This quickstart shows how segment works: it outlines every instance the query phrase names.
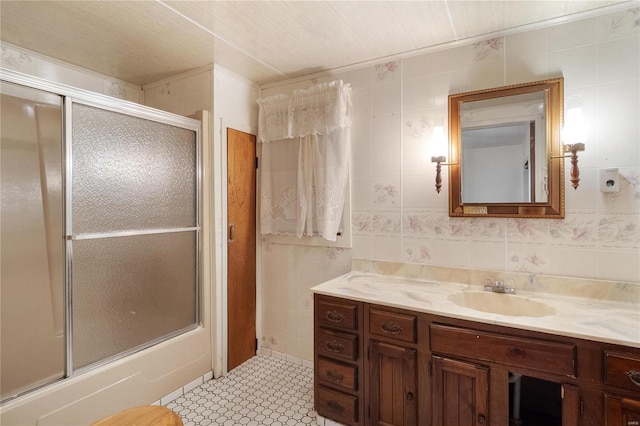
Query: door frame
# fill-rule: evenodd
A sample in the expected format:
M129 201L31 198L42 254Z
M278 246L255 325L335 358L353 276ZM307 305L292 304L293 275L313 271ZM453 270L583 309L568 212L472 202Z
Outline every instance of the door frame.
M221 142L219 156L220 174L214 189L216 193L221 194L217 197L216 210L216 216L220 217L219 226L216 223L216 246L221 249L216 251L216 262L219 266L216 270L216 280L219 284L214 291L212 304L215 308L215 313L216 320L213 328L216 335L214 339L217 348L214 363L219 362L219 370L223 376L228 373L228 310L227 306L228 300L228 259L227 236L228 223L227 186L228 173L227 160L227 129L229 128L256 136L256 156L260 158L259 141L257 135L257 128L247 125L220 118L219 129ZM256 228L257 232L256 241L256 338L258 342L258 354L262 337L262 296L261 273L261 240L259 236L259 221L260 199L259 195L260 181L260 175L257 171L256 176Z

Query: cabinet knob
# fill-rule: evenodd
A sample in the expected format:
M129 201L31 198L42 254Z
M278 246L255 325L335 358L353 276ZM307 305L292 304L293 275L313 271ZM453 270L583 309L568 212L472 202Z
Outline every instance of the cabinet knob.
M629 378L631 382L640 387L640 371L630 370L625 372L625 373Z
M408 392L406 396L407 401L412 401L414 398L414 393L412 392Z
M484 425L486 422L486 418L485 416L481 414L482 415L478 415L478 423L482 425Z

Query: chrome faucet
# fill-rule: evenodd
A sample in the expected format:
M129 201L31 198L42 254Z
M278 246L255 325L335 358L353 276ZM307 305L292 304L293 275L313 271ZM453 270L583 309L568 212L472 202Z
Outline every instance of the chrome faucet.
M484 290L497 293L511 294L515 294L516 290L513 285L513 281L509 279L509 284L505 285L504 281L495 280L495 281L491 278L487 278L484 286Z

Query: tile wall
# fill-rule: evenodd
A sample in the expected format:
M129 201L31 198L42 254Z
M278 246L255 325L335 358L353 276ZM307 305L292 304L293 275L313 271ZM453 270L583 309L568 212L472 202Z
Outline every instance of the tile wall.
M352 257L455 267L640 282L640 7L628 10L487 40L322 77L265 88L261 96L269 96L324 81L342 79L352 84L354 112L352 135L352 201L354 248L345 250L271 244L262 240L263 347L312 360L312 296L309 287L349 271ZM434 188L435 170L427 151L433 125L446 124L448 94L558 77L565 78L565 100L579 101L590 124L586 151L580 154L581 186L575 191L565 175L566 219L449 218L446 167L443 190L439 195ZM598 169L614 167L620 169L620 193L600 193L598 179Z
M140 86L74 66L3 42L0 46L0 65L5 68L67 85L137 103L142 103L142 91Z

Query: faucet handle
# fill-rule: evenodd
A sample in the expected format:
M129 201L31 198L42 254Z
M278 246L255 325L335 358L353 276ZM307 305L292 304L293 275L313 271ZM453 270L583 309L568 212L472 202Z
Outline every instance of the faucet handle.
M505 293L514 294L516 293L516 290L514 286L514 280L512 279L508 279L510 280L505 280L505 284L504 287Z
M493 278L486 278L484 288L485 291L492 291L495 285L494 282L495 282Z
M495 280L492 278L487 278L485 281L484 290L498 293L502 293L515 294L516 290L513 284L513 280L507 280L506 281Z

